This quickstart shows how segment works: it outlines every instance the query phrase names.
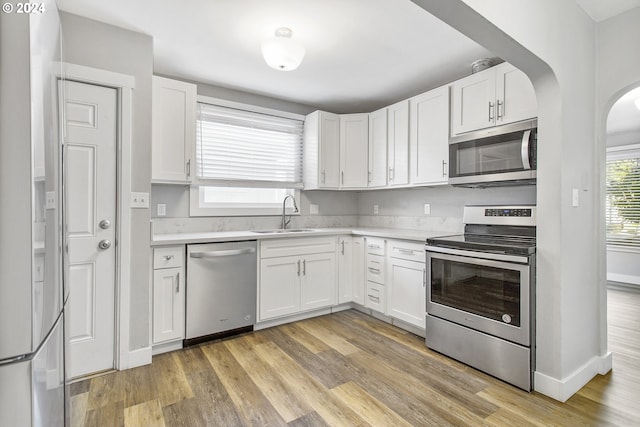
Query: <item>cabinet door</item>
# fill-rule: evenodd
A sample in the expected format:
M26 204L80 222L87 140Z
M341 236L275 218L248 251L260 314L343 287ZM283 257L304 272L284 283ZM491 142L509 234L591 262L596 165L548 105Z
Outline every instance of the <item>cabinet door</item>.
M337 251L338 263L338 303L342 303L351 302L353 299L353 282L352 278L353 266L353 250L352 246L353 240L351 236L341 236L339 238Z
M172 268L154 270L153 285L153 343L157 343L184 338L185 303L184 296L184 275L182 267Z
M387 271L388 305L388 315L425 329L426 303L426 290L424 281L425 267L424 263L399 259L390 258Z
M345 188L367 188L368 156L368 114L345 114L340 116L340 187Z
M405 185L409 183L409 104L407 99L388 107L388 163L389 167L388 186Z
M196 121L196 85L153 76L152 125L152 181L161 182L189 182L194 165L192 163L192 154L194 149Z
M264 320L276 317L295 313L299 311L300 307L300 297L301 257L281 257L261 260L260 267L259 296L259 316L260 320Z
M300 286L300 302L301 310L308 310L330 306L335 304L336 300L336 266L335 253L331 253L315 254L302 256L302 272Z
M454 82L452 83L451 134L456 135L471 131L494 126L495 122L495 114L496 110L495 99L496 88L495 87L495 68L490 68Z
M338 188L340 182L339 178L340 172L340 123L339 116L331 113L324 112L320 112L319 119L319 144L320 148L319 171L319 188Z
M496 90L497 103L496 110L496 123L497 125L510 123L537 117L537 104L535 92L532 84L524 72L507 63L496 66L496 79L497 83Z
M411 184L430 184L447 183L448 167L449 107L449 88L445 86L414 97L410 99L410 160Z
M369 114L369 132L368 187L383 187L387 185L387 109L383 108Z
M364 305L365 295L365 239L362 237L353 237L352 242L352 282L353 302Z

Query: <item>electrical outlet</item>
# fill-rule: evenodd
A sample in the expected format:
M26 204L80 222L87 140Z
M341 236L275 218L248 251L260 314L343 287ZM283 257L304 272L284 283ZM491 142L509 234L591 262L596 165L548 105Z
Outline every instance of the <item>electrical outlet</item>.
M424 205L424 214L426 215L430 215L431 213L431 209L430 204L426 203Z
M318 214L319 212L319 205L315 204L310 204L310 214Z
M157 216L166 216L166 204L157 204Z
M149 208L149 193L145 192L132 192L131 195L131 203L130 201L131 208Z
M373 212L374 214L378 214L379 212L379 205L375 204L374 206L373 204Z
M46 195L45 208L49 210L51 209L55 209L56 207L56 192L54 191L48 191L50 192L46 192Z

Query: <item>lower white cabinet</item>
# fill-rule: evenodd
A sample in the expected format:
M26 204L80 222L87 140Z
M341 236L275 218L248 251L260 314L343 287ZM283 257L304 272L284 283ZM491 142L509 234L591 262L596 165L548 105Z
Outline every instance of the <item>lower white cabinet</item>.
M336 304L337 271L335 247L335 237L299 238L294 239L265 241L261 242L261 252L258 294L258 319L262 321L309 310L332 306ZM316 253L324 248L329 248L328 251ZM272 253L280 255L270 257Z
M184 339L185 328L185 290L184 257L184 246L176 246L176 247L156 248L153 255L154 260L153 281L153 343L155 344Z
M386 314L386 300L385 277L385 259L386 241L380 238L366 237L365 276L366 281L365 290L364 306L373 310Z
M365 277L365 237L352 237L352 253L351 251L352 258L351 262L352 266L351 272L352 288L352 301L361 305L364 305L365 297L365 286L366 282Z
M426 297L425 268L425 255L423 245L410 242L394 241L388 241L388 250L386 278L387 292L387 314L390 316L421 328L425 328Z

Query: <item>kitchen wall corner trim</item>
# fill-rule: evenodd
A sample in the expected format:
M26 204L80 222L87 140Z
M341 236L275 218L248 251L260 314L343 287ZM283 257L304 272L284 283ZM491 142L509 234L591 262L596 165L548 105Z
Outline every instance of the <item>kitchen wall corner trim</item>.
M117 187L118 201L118 223L117 242L116 311L115 368L120 370L151 363L151 350L142 349L129 352L130 321L131 251L131 214L130 210L131 174L132 116L132 105L133 91L135 87L135 77L115 72L67 63L62 63L63 78L93 84L108 86L116 89L118 93L118 120L120 124L118 131L118 148L117 168L119 169Z

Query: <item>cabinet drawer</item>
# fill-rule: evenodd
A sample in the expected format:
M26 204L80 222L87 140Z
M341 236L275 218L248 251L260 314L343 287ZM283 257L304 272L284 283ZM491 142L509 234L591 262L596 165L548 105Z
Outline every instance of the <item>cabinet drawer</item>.
M171 247L155 248L153 252L153 268L155 269L168 268L179 267L183 266L184 246L177 246Z
M410 261L425 262L425 251L424 244L402 241L388 241L389 252L389 256L393 258L405 259Z
M374 283L368 281L367 285L365 301L365 306L372 309L382 313L386 312L385 311L385 290L384 286Z
M369 254L380 255L385 256L385 240L381 238L370 237L366 237L366 252Z
M374 255L368 254L367 257L366 273L366 277L367 281L375 282L382 285L384 284L385 270L385 257L378 255Z
M261 248L260 257L261 259L285 256L293 256L320 253L335 252L337 239L334 235L330 237L306 238L300 238L296 237L292 238L270 240L261 242Z

